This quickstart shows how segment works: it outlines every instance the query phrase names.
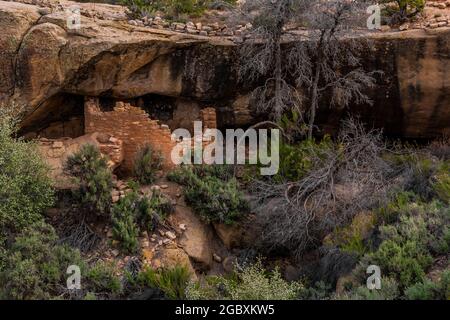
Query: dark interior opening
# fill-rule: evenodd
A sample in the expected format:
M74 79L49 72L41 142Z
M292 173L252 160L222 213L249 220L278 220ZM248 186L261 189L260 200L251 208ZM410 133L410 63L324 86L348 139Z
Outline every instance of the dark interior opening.
M60 93L49 99L31 114L26 117L22 123L20 134L27 138L42 138L55 139L65 137L75 138L84 135L84 97L80 95L69 94L65 93Z

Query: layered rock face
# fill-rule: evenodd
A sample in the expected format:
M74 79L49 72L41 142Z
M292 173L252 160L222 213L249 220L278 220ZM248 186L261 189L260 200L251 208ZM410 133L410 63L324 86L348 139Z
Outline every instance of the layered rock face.
M69 29L64 9L42 10L39 6L0 1L0 28L4 31L0 35L0 100L7 103L13 99L27 108L27 116L23 123L24 132L44 132L52 125L58 127L61 122L79 118L85 97L107 97L120 100L138 99L152 94L184 101L184 106L193 105L196 113L205 107L215 106L217 113L218 127L244 126L256 121L248 104L248 94L252 88L252 84L238 83L236 71L238 60L238 44L228 38L216 37L204 37L130 25L124 18L123 8L97 4L95 10L107 12L111 18L99 19L93 14L81 15L81 29ZM384 74L379 80L379 85L370 94L374 102L372 107L354 105L344 110L330 110L325 100L317 121L324 132L333 132L348 112L358 112L369 126L384 127L386 133L395 136L413 138L431 138L450 133L450 28L444 27L438 29L416 30L373 34L375 49L364 57L364 63L367 68L383 70ZM68 2L61 2L63 6L70 6ZM83 8L89 4L76 4Z

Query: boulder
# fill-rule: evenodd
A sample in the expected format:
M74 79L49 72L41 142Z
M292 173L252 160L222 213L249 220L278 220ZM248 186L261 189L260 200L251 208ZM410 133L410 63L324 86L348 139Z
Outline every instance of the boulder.
M183 249L177 247L172 245L158 250L154 252L151 251L151 249L144 249L143 252L144 263L155 269L162 268L172 268L176 266L183 266L187 268L191 275L191 280L196 280L197 278L194 267L193 267L189 257Z
M229 225L217 223L213 223L214 228L219 238L228 250L238 247L242 244L243 236L243 232L242 227L238 224Z
M199 268L206 270L210 269L212 263L213 251L212 247L213 239L213 233L212 228L208 225L203 223L198 216L194 214L190 208L185 206L176 205L174 214L171 215L171 219L177 220L177 224L183 224L189 227L179 236L178 243L192 260L196 262Z

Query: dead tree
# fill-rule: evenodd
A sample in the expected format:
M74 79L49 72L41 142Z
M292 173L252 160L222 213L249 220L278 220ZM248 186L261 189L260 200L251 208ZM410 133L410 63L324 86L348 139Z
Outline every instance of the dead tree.
M329 98L329 107L347 107L350 102L371 104L372 102L367 95L365 90L375 85L375 76L379 71L367 71L362 68L360 59L363 49L370 49L370 43L366 40L367 30L360 28L365 25L365 10L372 1L362 0L318 0L310 7L306 18L310 28L306 41L296 43L289 56L290 64L296 66L293 70L297 86L305 89L306 100L308 101L308 137L312 138L317 111L320 103L326 103L324 97Z
M284 250L299 256L314 243L319 243L324 236L338 227L348 224L357 213L374 208L387 201L390 187L394 182L394 174L390 165L382 157L382 153L386 150L380 130L366 131L360 123L354 120L348 120L344 124L336 143L330 145L326 148L313 148L307 153L313 166L300 180L280 183L271 179L258 180L254 181L252 192L255 200L253 203L261 228L260 244L263 251Z
M356 30L355 26L366 26L366 7L373 1L365 0L257 0L248 2L252 5L247 11L254 10L256 5L258 14L253 17L253 28L248 37L249 40L242 45L240 70L241 80L252 82L264 79L264 83L251 92L257 111L269 113L277 122L286 111L293 110L298 114L298 121L304 121L303 113L308 115L308 137L312 138L317 109L325 96L331 96L329 106L346 107L353 99L358 103L372 103L363 90L374 85L375 81L374 76L376 72L367 72L361 67L360 56L365 42ZM293 35L297 38L282 49L286 27L290 24L307 26L307 30Z
M284 30L288 24L300 19L309 4L309 0L256 0L246 2L241 8L239 13L250 19L252 23L252 27L247 36L247 40L241 46L241 61L239 69L240 80L252 83L260 81L263 83L252 92L252 99L258 112L268 112L273 119L278 121L285 111L294 109L300 113L301 100L297 89L287 79L290 67L283 58L282 46Z

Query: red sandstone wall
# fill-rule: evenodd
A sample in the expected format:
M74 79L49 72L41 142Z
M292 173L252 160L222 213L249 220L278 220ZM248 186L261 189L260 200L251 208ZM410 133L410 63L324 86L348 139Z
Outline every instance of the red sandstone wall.
M117 102L113 110L104 112L100 110L98 99L94 98L88 98L85 103L85 127L86 133L90 133L97 132L110 134L123 141L124 161L121 167L126 173L131 173L133 168L133 162L137 151L144 145L148 143L156 150L160 151L163 157L163 169L168 170L174 166L170 157L171 151L175 144L171 139L171 130L166 126L161 126L157 120L150 119L147 113L141 109L122 102Z

